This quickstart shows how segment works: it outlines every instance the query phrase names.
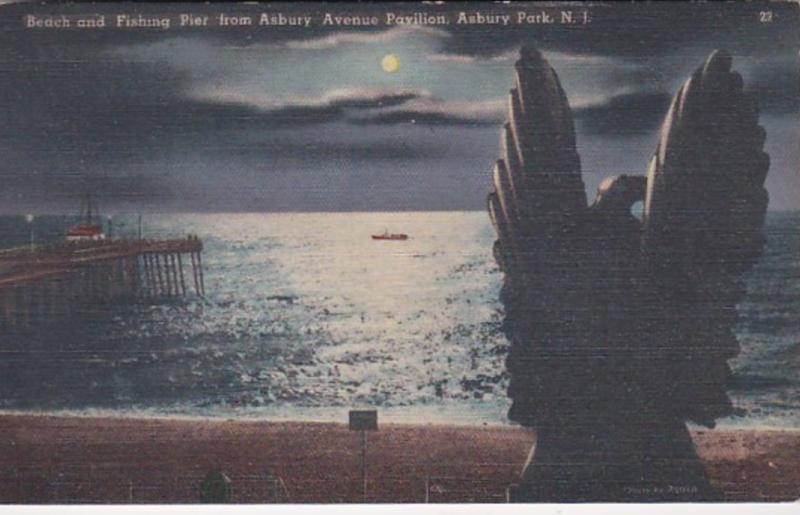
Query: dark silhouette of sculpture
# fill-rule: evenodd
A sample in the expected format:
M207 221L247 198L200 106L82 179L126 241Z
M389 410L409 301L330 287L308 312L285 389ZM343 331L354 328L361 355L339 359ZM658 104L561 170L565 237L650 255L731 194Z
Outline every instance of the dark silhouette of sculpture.
M506 366L510 374L511 420L536 428L537 441L514 497L517 501L692 501L717 499L685 425L687 420L712 427L716 418L733 413L725 388L731 372L726 361L738 353L738 343L732 331L736 318L735 306L744 294L743 276L760 256L764 240L761 232L768 199L763 184L769 164L755 101L744 91L740 74L730 71L731 56L716 50L679 90L666 116L646 177L623 175L603 181L594 204L587 205L570 107L554 70L536 49L523 48L516 64L515 87L510 91L508 117L501 136L502 157L494 167L495 191L488 196L488 209L498 235L494 254L505 275L500 297L505 307L504 330L511 344ZM636 201L645 202L642 222L630 210Z

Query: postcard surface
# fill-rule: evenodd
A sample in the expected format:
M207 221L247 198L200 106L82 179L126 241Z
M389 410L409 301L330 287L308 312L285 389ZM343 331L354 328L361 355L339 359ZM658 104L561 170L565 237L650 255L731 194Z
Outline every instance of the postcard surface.
M793 501L800 498L800 19L797 3L682 4L506 3L0 3L0 486L0 503L500 503Z

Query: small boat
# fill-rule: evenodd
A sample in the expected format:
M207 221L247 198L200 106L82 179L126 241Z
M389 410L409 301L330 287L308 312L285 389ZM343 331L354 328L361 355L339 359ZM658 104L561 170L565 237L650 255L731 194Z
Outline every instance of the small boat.
M408 235L401 233L388 233L388 230L385 230L383 234L373 235L371 236L373 240L386 240L399 241L403 241L408 239Z
M77 225L70 228L66 231L66 237L67 241L97 241L106 239L103 231L102 226L94 221L92 210L91 196L87 194L82 210L81 216L84 220Z

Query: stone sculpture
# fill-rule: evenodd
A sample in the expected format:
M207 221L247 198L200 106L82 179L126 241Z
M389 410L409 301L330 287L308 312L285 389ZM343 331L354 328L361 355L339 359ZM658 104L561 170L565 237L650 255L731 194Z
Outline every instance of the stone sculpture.
M646 177L624 175L604 180L592 205L587 205L571 110L556 73L538 50L525 46L515 66L515 84L509 95L508 120L501 133L501 157L492 170L495 190L488 197L488 209L498 236L493 250L505 277L501 297L505 310L504 330L511 344L506 366L510 375L511 419L536 429L537 440L514 497L517 501L689 501L717 499L687 429L687 420L713 428L715 419L733 413L725 388L731 372L727 362L740 350L733 331L737 303L744 294L743 277L760 256L764 242L762 229L768 199L763 185L770 159L762 150L766 132L758 123L758 110L726 52L716 50L678 91L666 116ZM645 203L642 221L632 215L631 206L638 201Z

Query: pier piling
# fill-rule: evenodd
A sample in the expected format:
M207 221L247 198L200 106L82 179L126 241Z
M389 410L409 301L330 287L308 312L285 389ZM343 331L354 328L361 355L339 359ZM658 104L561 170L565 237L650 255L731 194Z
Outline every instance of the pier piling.
M72 242L51 246L42 246L32 250L28 248L0 250L0 327L11 329L29 328L43 321L69 316L73 312L91 309L92 304L132 299L187 296L187 292L183 269L183 255L190 254L196 295L200 296L205 292L201 257L202 243L196 236L184 239L152 241L148 240L128 240Z

